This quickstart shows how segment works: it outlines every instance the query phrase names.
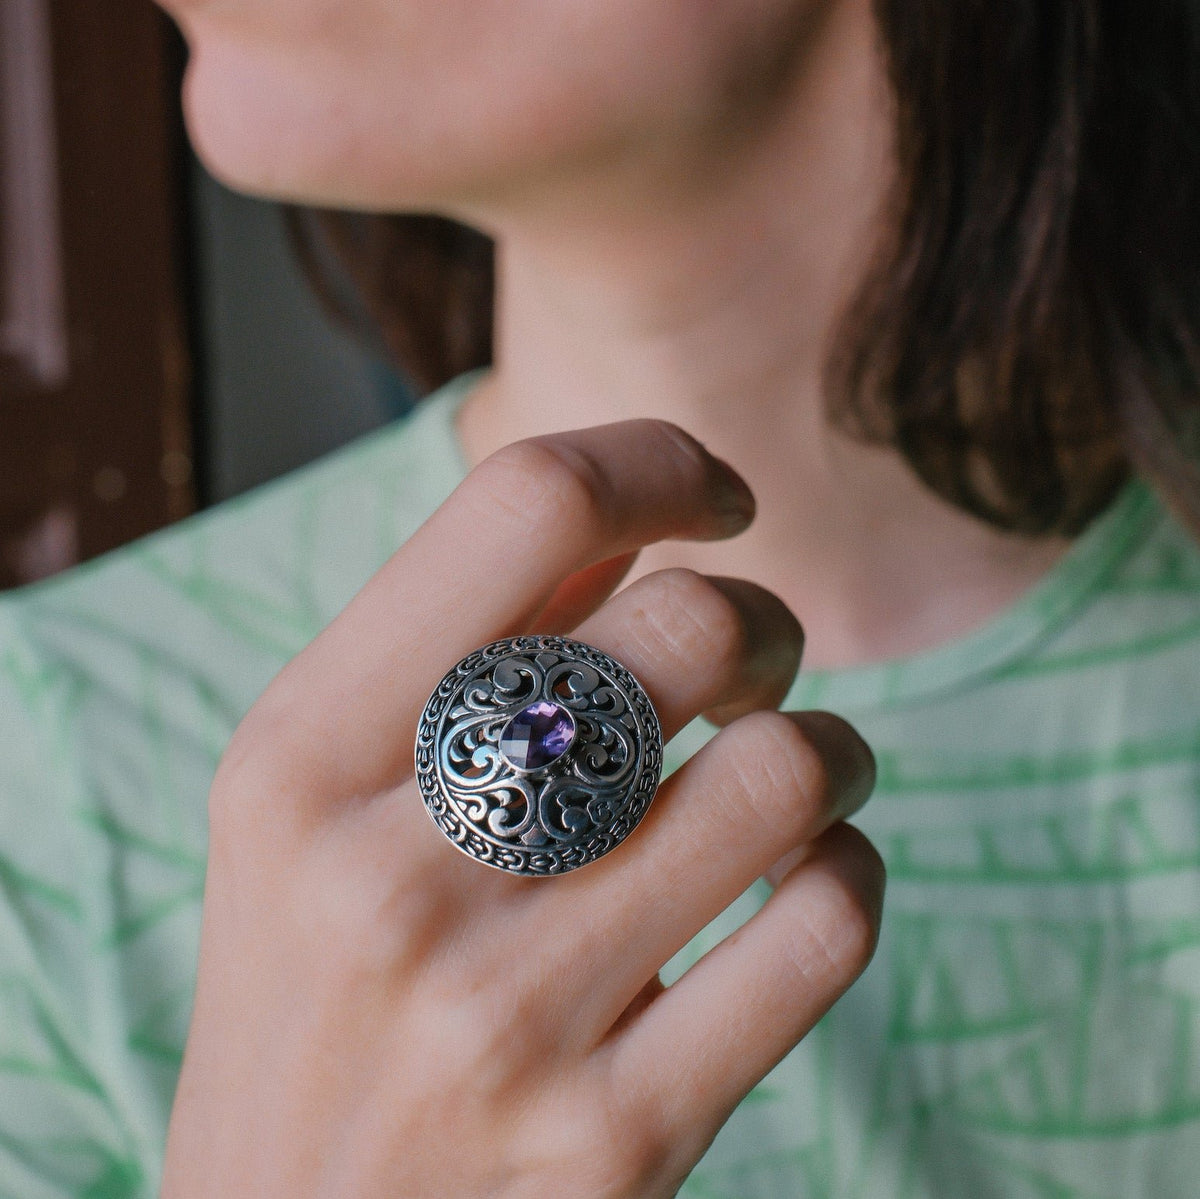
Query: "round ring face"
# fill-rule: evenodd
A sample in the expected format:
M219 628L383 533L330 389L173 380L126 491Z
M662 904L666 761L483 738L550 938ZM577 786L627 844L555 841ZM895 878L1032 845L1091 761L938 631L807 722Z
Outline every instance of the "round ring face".
M659 784L662 767L662 730L648 696L630 672L593 646L558 636L523 636L495 642L466 656L441 682L424 708L416 740L416 775L427 810L442 832L462 851L487 864L516 874L535 876L561 874L595 860L621 843L643 817Z

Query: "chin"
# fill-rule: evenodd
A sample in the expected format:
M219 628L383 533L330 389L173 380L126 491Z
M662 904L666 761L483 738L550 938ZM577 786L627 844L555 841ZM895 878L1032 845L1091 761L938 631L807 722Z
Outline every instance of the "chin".
M272 199L326 205L357 206L352 174L345 169L344 120L338 120L337 104L317 88L295 89L251 59L192 51L183 84L183 110L189 138L200 161L213 176L232 189ZM336 136L321 137L329 130Z
M279 146L267 133L267 125L277 125L277 119L267 123L262 112L262 88L245 88L243 73L228 70L220 60L192 50L183 84L183 113L190 141L198 157L208 171L223 183L239 191L271 193L292 173L281 159Z
M189 136L200 160L214 177L233 189L271 199L322 206L373 211L434 211L481 223L481 218L527 201L529 185L570 184L580 165L608 160L612 143L624 137L624 121L611 118L606 108L591 101L557 103L536 88L516 89L502 101L482 98L478 90L417 74L384 83L348 69L345 55L298 56L285 47L260 49L229 38L193 37L183 88L183 108Z
M213 177L234 190L268 199L318 206L377 211L438 208L447 191L443 178L448 157L434 153L432 163L422 163L420 154L397 155L385 162L379 150L389 142L365 129L361 114L332 88L286 86L288 81L274 81L267 72L233 69L227 60L192 53L183 86L183 108L189 138L200 161ZM427 168L435 163L440 168L431 173Z

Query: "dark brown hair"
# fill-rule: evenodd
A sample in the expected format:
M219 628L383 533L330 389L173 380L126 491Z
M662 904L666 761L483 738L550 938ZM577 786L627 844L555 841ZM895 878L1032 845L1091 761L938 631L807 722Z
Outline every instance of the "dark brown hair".
M831 412L859 436L896 446L930 487L955 504L999 526L1028 533L1074 533L1104 506L1135 461L1200 528L1200 0L875 0L897 105L900 169L886 236L860 294L848 312L829 364ZM351 218L327 213L294 220L302 250L314 264L321 239L344 264L399 366L424 390L489 359L493 258L481 235L434 217Z

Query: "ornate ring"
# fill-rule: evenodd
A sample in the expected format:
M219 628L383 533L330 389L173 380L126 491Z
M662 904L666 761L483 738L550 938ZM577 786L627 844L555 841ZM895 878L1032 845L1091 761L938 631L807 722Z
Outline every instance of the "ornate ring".
M662 767L662 729L648 695L629 671L595 647L558 636L520 636L492 643L464 657L442 680L424 708L416 739L416 774L425 806L438 827L457 848L488 865L521 875L538 876L561 874L596 860L624 840L643 817L659 784Z

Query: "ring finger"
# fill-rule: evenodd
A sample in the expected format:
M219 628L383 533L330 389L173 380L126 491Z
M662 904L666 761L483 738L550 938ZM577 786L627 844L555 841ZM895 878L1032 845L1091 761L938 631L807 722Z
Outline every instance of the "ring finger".
M802 628L790 610L771 592L745 580L705 576L686 569L669 569L645 576L615 596L571 635L579 640L599 647L631 671L646 689L655 705L666 741L701 712L721 725L756 708L773 708L783 701L799 667L804 638Z
M782 701L798 669L803 643L803 630L786 606L772 592L743 580L705 577L689 570L675 569L648 574L617 594L571 635L602 650L632 672L650 695L667 741L696 716L705 712L721 723L754 709L775 707ZM419 835L430 844L430 875L434 886L460 886L465 867L473 875L478 869L442 843L432 823L418 817ZM494 886L510 880L495 878Z

